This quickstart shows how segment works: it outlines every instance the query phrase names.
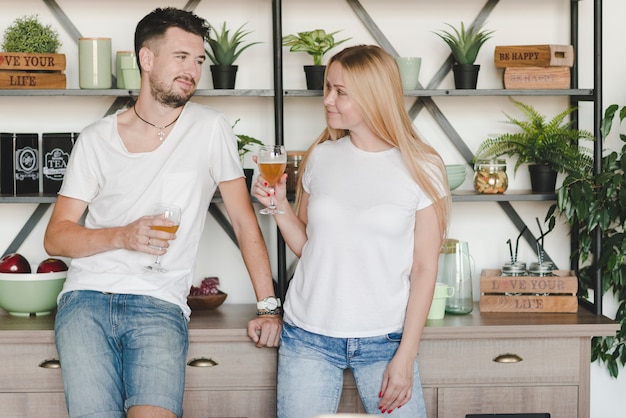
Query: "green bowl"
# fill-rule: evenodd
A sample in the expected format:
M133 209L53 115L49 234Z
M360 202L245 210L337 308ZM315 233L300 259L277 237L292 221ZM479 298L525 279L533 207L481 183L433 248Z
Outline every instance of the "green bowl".
M0 273L0 307L7 311L10 315L19 316L29 316L33 315L40 316L49 315L57 306L57 298L62 288L67 276L67 271L61 272L24 274L20 273Z

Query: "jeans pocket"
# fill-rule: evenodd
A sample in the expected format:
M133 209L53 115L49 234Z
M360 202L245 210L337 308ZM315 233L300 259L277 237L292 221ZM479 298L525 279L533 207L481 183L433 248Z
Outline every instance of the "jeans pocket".
M73 300L74 299L77 292L75 291L70 291L63 294L62 294L58 301L57 306L57 311L62 309L69 305Z
M398 342L399 343L401 341L403 334L402 332L393 332L395 333L391 333L387 334L387 340L394 342Z

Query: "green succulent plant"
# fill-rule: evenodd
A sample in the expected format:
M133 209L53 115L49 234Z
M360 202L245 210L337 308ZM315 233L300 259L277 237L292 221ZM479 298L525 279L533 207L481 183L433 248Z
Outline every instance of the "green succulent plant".
M243 43L244 38L253 32L243 30L245 23L238 28L231 36L230 31L226 26L224 21L219 32L215 26L210 25L211 29L206 39L209 46L205 51L210 60L216 65L233 65L242 52L248 48L261 42Z
M511 99L514 105L526 116L528 120L520 120L505 114L509 123L521 128L521 132L504 134L494 138L490 138L481 143L476 153L475 159L489 158L506 155L510 157L517 156L514 172L524 163L549 165L554 171L569 174L577 172L586 173L591 170L593 163L593 149L579 145L578 140L596 140L591 132L572 128L573 121L565 121L566 117L577 108L569 107L548 121L545 116L541 114L530 105Z
M61 44L58 33L48 25L45 26L39 22L37 15L31 15L15 19L15 21L4 31L4 39L1 47L2 51L9 52L32 53L56 53Z
M445 24L450 27L452 31L443 30L434 33L438 36L448 45L455 60L459 64L474 64L477 58L479 51L485 42L490 39L494 31L486 31L482 30L482 26L472 28L471 26L466 30L464 23L461 21L460 30L449 24Z
M341 31L329 33L322 29L318 29L311 31L299 32L295 34L284 36L282 40L282 45L290 47L290 52L305 52L313 57L314 65L323 65L323 58L326 53L335 47L345 42L351 38L344 39L337 41L334 39L334 35Z

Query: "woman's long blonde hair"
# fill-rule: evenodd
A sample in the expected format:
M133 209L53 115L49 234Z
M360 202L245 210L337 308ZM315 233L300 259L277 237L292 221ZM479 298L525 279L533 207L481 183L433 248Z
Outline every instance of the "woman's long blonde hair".
M360 45L346 48L332 57L328 63L326 71L334 63L340 64L343 69L344 84L352 101L360 107L364 121L375 134L394 147L399 149L412 176L416 182L432 200L436 211L442 236L446 234L451 197L448 185L445 164L435 149L426 143L419 137L405 108L404 98L398 66L392 56L376 45ZM348 130L331 128L327 126L306 152L299 170L299 177L301 177L309 155L318 144L328 140L336 140L349 134ZM296 205L299 209L302 187L301 178L299 178ZM328 85L324 86L324 98L328 92Z

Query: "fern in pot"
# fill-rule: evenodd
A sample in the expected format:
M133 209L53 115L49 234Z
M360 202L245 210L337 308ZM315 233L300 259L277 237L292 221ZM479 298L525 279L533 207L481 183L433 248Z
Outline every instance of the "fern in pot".
M549 120L530 105L511 99L514 105L526 116L526 120L515 118L505 114L509 123L519 128L519 132L507 133L483 141L476 152L476 159L484 159L502 156L517 157L514 169L514 174L522 164L529 164L532 191L536 193L553 193L555 189L557 173L590 173L593 165L593 152L591 148L580 145L578 141L587 140L592 141L596 139L591 132L572 128L573 121L565 120L576 108L570 106Z

